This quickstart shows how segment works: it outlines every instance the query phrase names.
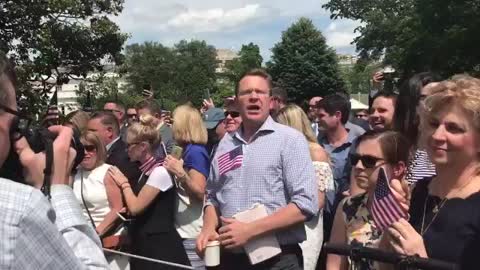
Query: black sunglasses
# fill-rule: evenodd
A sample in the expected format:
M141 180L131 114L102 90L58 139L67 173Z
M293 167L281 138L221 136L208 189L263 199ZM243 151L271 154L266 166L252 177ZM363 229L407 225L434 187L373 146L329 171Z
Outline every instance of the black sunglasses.
M28 130L32 121L31 119L22 113L11 109L8 107L2 104L0 104L0 110L2 110L7 113L11 114L15 116L11 124L10 129L10 136L13 141L17 141L18 140L28 133Z
M350 157L350 161L352 166L356 166L357 165L359 161L361 161L364 167L369 169L373 168L377 166L377 162L382 160L384 159L368 155L351 154Z
M227 116L229 115L233 118L239 117L240 115L240 113L235 111L225 111L224 114L225 118L229 117Z
M137 116L137 114L127 114L127 117L130 118L136 118Z
M89 152L93 152L96 151L96 146L94 145L83 145L85 150L85 151Z

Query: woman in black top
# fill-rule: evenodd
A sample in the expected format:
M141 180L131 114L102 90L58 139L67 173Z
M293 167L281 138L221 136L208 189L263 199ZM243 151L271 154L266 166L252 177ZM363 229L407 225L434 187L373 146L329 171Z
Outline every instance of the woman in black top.
M426 99L426 110L422 118L422 126L425 132L426 146L430 158L437 168L437 176L418 183L412 194L410 209L410 221L401 220L393 224L388 230L386 241L398 253L436 259L458 264L463 269L479 269L478 251L480 250L480 80L465 75L461 75L441 83L433 89L433 94Z
M139 122L129 126L127 133L128 155L132 161L138 161L142 164L139 169L143 172L139 180L135 179L136 185L131 187L127 178L115 167L109 169L109 173L121 188L128 210L135 217L129 232L132 244L132 253L151 258L186 265L190 265L180 237L177 232L174 225L175 203L175 190L171 176L162 165L162 161L155 159L154 152L158 147L160 139L153 116L147 115L142 115ZM179 269L161 264L138 259L131 259L130 265L132 270L165 269Z

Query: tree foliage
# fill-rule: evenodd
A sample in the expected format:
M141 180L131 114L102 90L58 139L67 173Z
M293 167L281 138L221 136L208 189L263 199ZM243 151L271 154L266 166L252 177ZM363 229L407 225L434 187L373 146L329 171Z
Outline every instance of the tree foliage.
M386 63L393 64L407 76L413 73L428 70L432 70L447 75L462 72L468 72L479 73L480 53L476 47L480 39L476 32L480 26L480 2L476 0L362 0L355 1L348 0L331 0L323 6L332 12L332 19L345 18L359 21L363 24L356 29L361 35L354 40L362 58L378 59L384 54Z
M128 84L128 92L132 94L140 94L145 85L151 86L155 97L168 108L175 106L179 102L185 102L189 101L196 105L200 105L207 91L214 92L216 76L215 72L216 64L216 53L215 48L204 41L193 40L191 41L182 40L172 48L166 47L159 43L155 43L147 42L143 44L134 44L126 47L126 57L125 64L123 68L127 73L126 77Z
M15 0L15 1L0 1L0 50L7 52L17 63L22 74L20 78L20 98L26 107L26 112L32 116L37 115L43 106L34 106L46 103L47 92L51 89L51 85L45 83L48 78L61 78L68 74L83 75L95 70L101 70L104 62L113 62L120 63L122 59L121 50L128 36L121 33L118 26L110 20L108 16L117 15L123 10L123 0L63 0L39 1ZM42 80L45 87L40 92L32 91L27 81L32 79Z
M236 83L245 72L254 68L258 68L262 66L263 59L260 54L260 50L259 46L253 43L250 43L246 45L242 45L241 49L239 52L238 57L226 63L226 68L227 70L225 75L232 83Z
M298 103L314 96L322 96L339 91L344 91L335 53L333 49L327 45L324 36L316 29L311 20L305 18L301 18L282 33L282 40L274 46L272 50L273 54L271 58L271 62L267 63L268 70L276 82L286 89L290 100Z

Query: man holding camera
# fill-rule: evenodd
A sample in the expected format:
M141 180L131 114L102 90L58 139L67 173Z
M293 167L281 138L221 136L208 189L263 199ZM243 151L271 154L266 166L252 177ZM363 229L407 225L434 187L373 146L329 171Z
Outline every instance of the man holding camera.
M53 126L48 130L58 136L53 143L54 156L51 178L50 201L37 189L0 177L0 269L107 269L108 265L103 254L100 241L92 226L88 224L76 199L69 185L69 178L76 152L69 146L72 140L73 132L71 128L58 126ZM43 185L43 173L46 162L44 153L34 153L29 146L25 138L15 133L18 129L17 119L22 117L17 111L15 92L15 73L12 66L4 54L0 52L0 167L4 165L12 144L23 166L27 180L32 186L39 187Z

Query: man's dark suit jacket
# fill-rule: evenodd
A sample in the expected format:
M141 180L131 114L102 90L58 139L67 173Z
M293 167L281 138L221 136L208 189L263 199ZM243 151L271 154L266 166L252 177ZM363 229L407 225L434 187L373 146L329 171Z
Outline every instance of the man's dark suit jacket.
M137 182L141 175L141 172L139 168L140 163L130 161L127 152L127 145L121 138L113 144L107 153L107 158L106 163L118 167L123 174L128 178L130 185L134 186Z

